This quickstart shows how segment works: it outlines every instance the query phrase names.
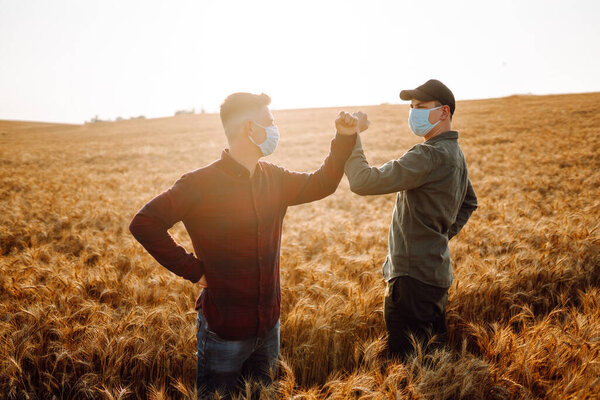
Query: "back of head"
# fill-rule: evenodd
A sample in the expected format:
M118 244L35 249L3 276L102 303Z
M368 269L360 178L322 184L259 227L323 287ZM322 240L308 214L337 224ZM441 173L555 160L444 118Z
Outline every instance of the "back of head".
M262 92L260 95L242 92L238 92L230 95L225 99L220 108L220 117L228 139L230 142L239 133L240 125L245 120L249 118L256 112L269 105L271 101L270 97Z

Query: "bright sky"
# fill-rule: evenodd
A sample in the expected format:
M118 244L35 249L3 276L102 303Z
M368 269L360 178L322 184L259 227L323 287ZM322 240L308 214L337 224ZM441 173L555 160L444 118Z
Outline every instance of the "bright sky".
M0 119L14 119L81 123L97 115L103 119L144 115L148 117L171 116L176 110L194 108L214 112L227 95L236 91L265 92L271 96L273 109L289 108L399 103L398 90L415 87L433 77L449 85L458 100L528 93L539 94L600 91L600 0L470 1L450 0L408 1L252 0L141 1L115 0L0 0Z

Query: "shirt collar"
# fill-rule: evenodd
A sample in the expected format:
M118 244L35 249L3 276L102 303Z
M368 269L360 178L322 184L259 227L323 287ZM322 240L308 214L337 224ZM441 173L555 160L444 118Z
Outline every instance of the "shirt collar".
M249 170L234 159L231 155L228 148L222 151L221 158L219 161L219 163L224 170L232 175L242 178L249 178L250 176Z
M438 141L452 139L458 139L458 131L446 131L426 141L425 143L430 144L434 143Z

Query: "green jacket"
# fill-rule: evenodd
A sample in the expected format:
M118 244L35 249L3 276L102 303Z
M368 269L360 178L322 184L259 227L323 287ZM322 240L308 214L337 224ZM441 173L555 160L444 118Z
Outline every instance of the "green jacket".
M357 140L352 153L345 166L345 171L352 191L360 195L374 195L398 192L389 232L388 248L389 252L383 266L383 274L386 281L398 276L409 276L428 284L440 287L450 287L453 278L448 241L459 232L477 206L477 199L468 175L466 161L458 143L458 131L447 131L423 143L415 145L399 159L390 161L378 168L369 166L363 151L360 136Z

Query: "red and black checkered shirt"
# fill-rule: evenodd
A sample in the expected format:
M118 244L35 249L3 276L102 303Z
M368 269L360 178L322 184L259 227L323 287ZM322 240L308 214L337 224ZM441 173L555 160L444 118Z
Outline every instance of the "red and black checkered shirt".
M196 303L196 310L201 307L211 330L226 340L240 340L255 336L262 336L275 325L279 318L281 301L279 268L282 225L287 207L321 199L335 192L344 172L344 166L355 143L356 135L346 136L338 134L332 141L330 153L320 168L312 173L292 172L262 160L257 164L254 174L250 176L249 171L230 156L228 150L224 150L220 159L207 166L183 175L171 188L157 196L142 208L128 226L132 234L159 263L181 277L196 282L205 274L208 287L203 290ZM167 230L179 221L183 221L193 244L195 255L188 252L174 241Z

